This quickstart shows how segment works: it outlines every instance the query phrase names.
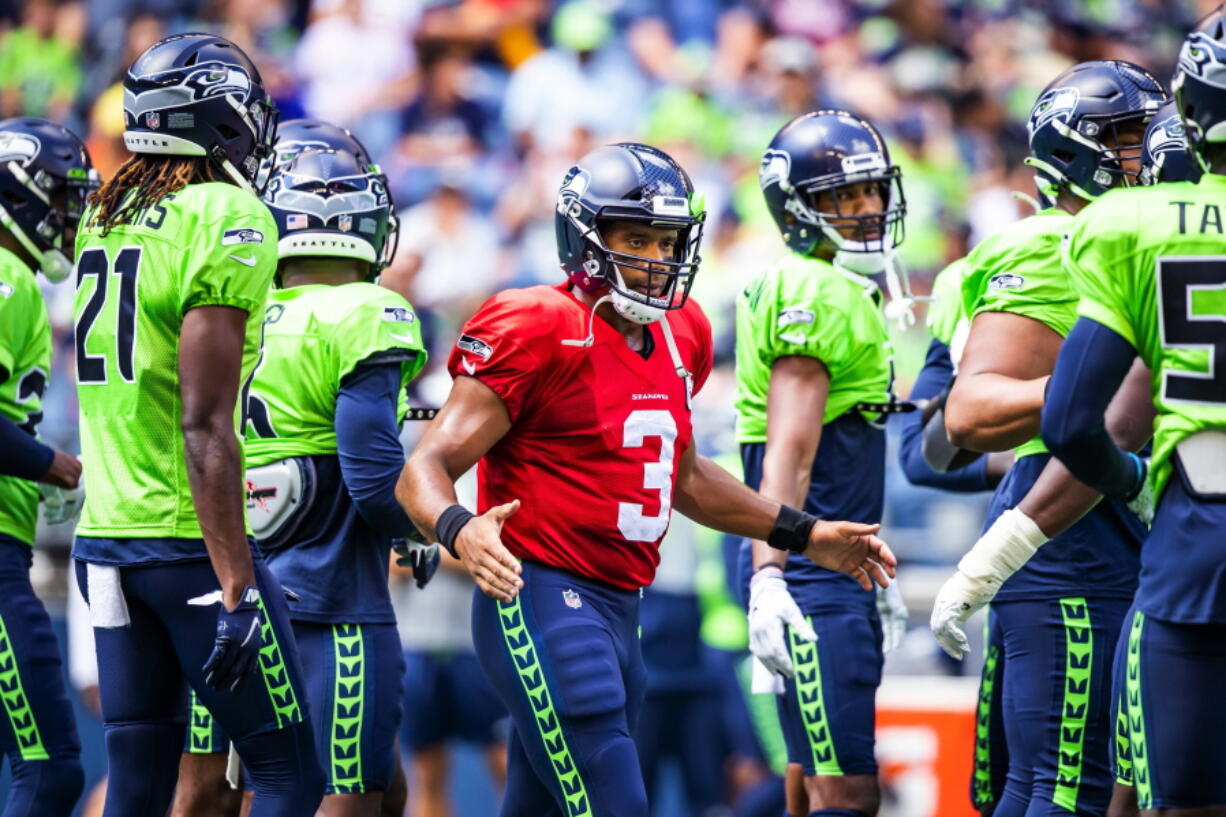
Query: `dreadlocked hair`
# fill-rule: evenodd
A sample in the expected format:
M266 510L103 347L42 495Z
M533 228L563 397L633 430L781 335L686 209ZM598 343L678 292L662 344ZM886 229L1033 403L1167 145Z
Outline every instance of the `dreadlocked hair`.
M97 208L90 223L91 227L100 227L103 237L115 226L129 224L138 219L143 212L169 194L175 193L190 184L223 181L228 182L205 157L159 156L136 154L127 159L113 177L88 198L88 205Z

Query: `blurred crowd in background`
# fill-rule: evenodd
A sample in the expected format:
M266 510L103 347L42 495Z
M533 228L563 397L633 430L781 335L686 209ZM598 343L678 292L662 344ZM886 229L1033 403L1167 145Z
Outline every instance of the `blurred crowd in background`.
M774 132L792 116L823 107L847 108L869 118L887 136L893 160L901 167L907 204L906 237L900 250L917 294L926 294L936 273L989 233L1028 213L1034 184L1026 167L1026 118L1039 90L1067 66L1086 59L1121 58L1145 65L1166 81L1184 33L1216 0L454 0L0 0L0 114L51 118L82 134L104 179L124 161L121 76L138 53L170 32L209 31L224 35L252 55L285 120L306 115L352 128L386 172L402 219L398 255L386 275L418 308L429 340L432 363L414 387L420 405L440 405L450 384L442 365L461 324L485 298L502 287L560 282L553 227L555 193L568 166L595 145L631 138L668 150L688 170L708 203L708 221L694 296L713 319L720 365L698 402L700 434L715 455L733 452L732 312L736 292L784 249L758 191L758 160ZM953 497L909 486L892 463L887 486L886 533L904 564L903 585L917 625L928 618L927 595L906 583L929 565L938 579L977 536L987 498ZM59 353L41 434L53 445L77 451L70 351L72 287L68 284L47 290ZM922 322L895 337L899 394L905 398L929 340ZM890 657L894 671L947 671L924 627L911 650ZM42 542L61 564L67 554L67 534L50 531Z

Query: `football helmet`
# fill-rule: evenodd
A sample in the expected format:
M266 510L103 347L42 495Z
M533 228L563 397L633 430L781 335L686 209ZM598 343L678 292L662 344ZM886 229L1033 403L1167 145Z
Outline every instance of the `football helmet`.
M1183 121L1172 99L1160 109L1147 128L1143 144L1139 182L1146 185L1175 181L1198 181L1201 175L1201 169L1198 163L1193 162L1188 150Z
M240 186L255 193L261 163L271 152L277 129L277 110L264 89L258 69L241 49L219 36L197 33L169 36L152 45L133 63L124 80L124 146L133 153L206 156Z
M557 197L555 217L557 248L560 265L575 286L588 293L607 289L614 308L625 318L643 324L658 320L668 311L683 307L699 265L699 249L706 212L700 195L695 194L689 175L664 151L639 143L626 142L603 146L585 155L567 172ZM631 221L678 231L673 258L660 260L609 249L602 238L602 228L614 221ZM628 287L621 272L628 268L647 273L647 294Z
M887 147L877 130L867 121L844 110L819 110L792 119L775 135L762 158L758 178L768 208L789 248L802 255L811 255L823 246L834 249L855 271L873 272L882 270L881 261L848 258L848 254L881 257L902 242L904 235L903 219L906 207L899 168L891 163ZM856 215L840 213L836 197L833 211L821 212L817 203L819 194L845 186L864 182L877 183L885 209L879 213ZM841 226L854 226L854 238L844 238L830 221L836 218Z
M1053 201L1064 188L1087 200L1095 198L1115 186L1132 184L1138 176L1124 167L1124 162L1140 158L1143 140L1139 137L1121 144L1122 129L1129 125L1146 125L1168 98L1164 88L1152 74L1140 66L1120 60L1097 60L1078 64L1062 73L1045 88L1032 108L1027 127L1031 155L1024 162L1036 169L1036 182L1041 194Z
M38 263L44 275L55 283L64 280L72 271L76 230L85 209L87 196L101 184L82 140L60 125L34 118L14 118L0 122L0 222Z
M340 150L308 150L273 171L263 197L278 225L278 258L309 257L352 258L370 263L369 279L373 279L392 259L395 249L391 200L382 176L369 170L353 153Z
M1187 36L1181 48L1178 64L1172 86L1179 111L1183 119L1190 154L1195 158L1197 165L1205 171L1209 170L1205 154L1209 145L1226 142L1226 9L1218 8L1198 23L1196 29Z
M337 126L322 120L302 118L280 123L276 135L272 159L275 166L285 165L306 150L337 150L346 151L354 155L363 167L377 172L377 167L365 147L349 129Z

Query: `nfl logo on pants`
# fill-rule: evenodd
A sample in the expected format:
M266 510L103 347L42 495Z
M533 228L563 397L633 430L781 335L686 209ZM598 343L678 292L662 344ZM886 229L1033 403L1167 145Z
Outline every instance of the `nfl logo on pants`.
M569 588L563 591L563 596L565 604L572 609L579 609L582 605L581 598L577 592Z

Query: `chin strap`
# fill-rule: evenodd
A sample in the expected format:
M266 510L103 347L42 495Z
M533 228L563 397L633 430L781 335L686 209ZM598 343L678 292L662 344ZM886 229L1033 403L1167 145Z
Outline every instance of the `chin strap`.
M561 345L568 346L587 348L592 346L594 342L594 323L596 311L601 304L612 299L612 294L606 294L598 299L593 305L589 314L587 334L586 338L580 339L565 339L561 340Z
M666 316L662 316L659 321L664 339L677 376L687 380L692 378L692 373L687 370L682 360L672 332Z
M891 247L884 252L884 275L889 302L883 307L887 320L896 320L900 329L905 331L916 323L914 311L915 298L911 293L907 276Z

